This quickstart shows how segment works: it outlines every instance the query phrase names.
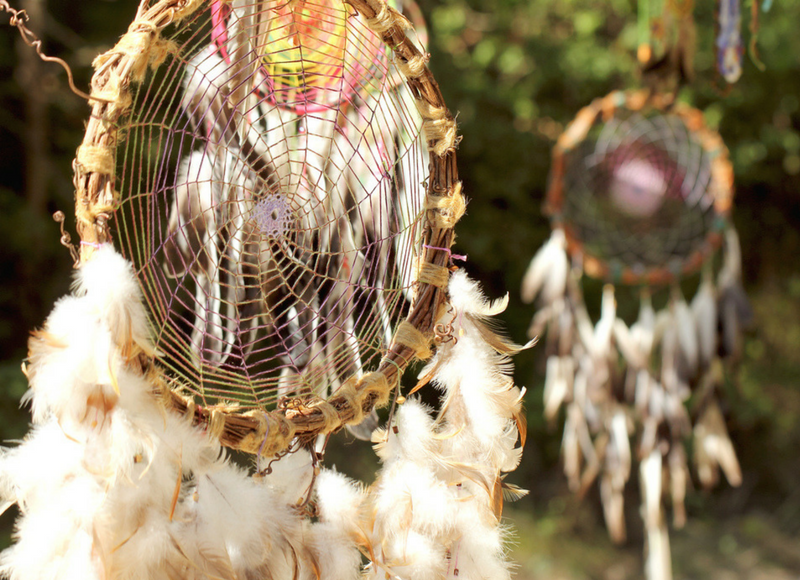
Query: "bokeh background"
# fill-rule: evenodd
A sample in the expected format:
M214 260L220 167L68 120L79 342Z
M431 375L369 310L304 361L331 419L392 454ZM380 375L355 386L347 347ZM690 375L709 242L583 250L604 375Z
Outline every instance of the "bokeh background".
M723 483L711 492L693 491L688 498L689 522L685 529L671 532L676 579L800 579L800 0L776 0L769 13L760 13L759 50L767 69L760 72L746 55L742 80L730 87L715 73L713 47L715 2L698 0L695 13L698 28L697 79L680 97L704 111L707 123L719 131L730 150L736 177L734 219L742 240L745 284L757 318L747 336L743 356L726 384L726 420L742 465L745 483L735 490ZM464 138L459 147L459 168L470 203L467 214L458 225L457 252L469 255L465 267L495 297L510 291L511 305L503 317L510 336L524 342L533 307L519 301L519 283L530 259L550 233L541 212L552 143L580 107L614 89L639 87L635 0L419 0L429 26L431 66ZM90 108L69 91L62 68L39 61L0 14L0 349L0 439L6 442L24 436L29 416L18 404L27 384L20 370L29 331L42 323L55 300L68 291L72 261L51 215L59 209L67 214L67 229L74 231L71 164ZM629 543L615 548L606 536L596 490L579 503L567 490L559 461L560 425L547 425L542 417L543 356L536 348L515 357L517 383L527 386L528 440L522 465L510 480L532 493L506 510L508 522L516 529L514 552L518 579L617 579L642 578L641 533L636 482L628 484ZM45 52L64 58L74 70L78 87L87 88L94 56L111 47L135 15L135 0L16 0L31 14L31 28L44 39ZM369 482L376 464L370 446L340 438L329 456L337 466ZM8 544L14 513L12 509L0 519L1 545ZM589 283L586 288L588 304L597 304L601 286ZM743 6L745 42L750 11Z

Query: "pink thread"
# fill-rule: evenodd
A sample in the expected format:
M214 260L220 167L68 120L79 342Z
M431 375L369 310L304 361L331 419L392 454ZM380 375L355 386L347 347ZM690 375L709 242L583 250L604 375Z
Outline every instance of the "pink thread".
M100 249L102 246L102 244L95 242L89 242L82 240L81 239L80 244L80 245L87 246L91 247L95 249Z
M467 261L468 256L466 255L454 254L450 249L446 248L433 246L425 244L424 243L423 248L442 251L447 252L449 256L451 262L455 260L463 261Z
M459 539L456 545L455 554L455 558L453 564L453 576L457 578L459 574L458 563L460 548L461 539Z

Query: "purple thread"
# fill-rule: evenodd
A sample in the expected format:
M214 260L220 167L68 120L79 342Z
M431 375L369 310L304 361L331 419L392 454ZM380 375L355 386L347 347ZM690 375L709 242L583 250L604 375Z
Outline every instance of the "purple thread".
M279 238L284 236L289 228L291 223L292 213L291 208L282 194L271 194L258 201L253 210L253 217L258 227L263 234L271 238Z

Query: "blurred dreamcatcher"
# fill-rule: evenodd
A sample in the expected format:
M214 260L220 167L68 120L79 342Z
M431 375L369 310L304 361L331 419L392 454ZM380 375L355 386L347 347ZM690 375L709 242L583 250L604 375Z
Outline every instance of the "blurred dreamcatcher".
M12 578L244 578L357 578L362 574L402 578L509 577L499 521L504 496L520 494L500 477L519 463L524 432L520 390L511 383L506 357L519 348L492 333L483 320L503 310L504 302L488 303L473 282L451 265L452 228L466 210L455 162L456 127L417 43L426 38L416 5L391 6L380 0L143 0L129 29L115 47L96 59L91 96L92 114L74 164L79 245L77 285L30 340L29 375L35 427L24 443L0 457L0 495L22 509L17 543L3 557L3 571ZM343 426L361 424L356 433L373 440L385 467L368 490L318 466L327 436ZM434 415L418 401L399 397L400 379L412 360L429 360L416 389L432 381L442 392L442 405ZM219 444L256 455L255 477L249 477L220 454ZM388 428L378 430L373 408L387 403L393 393L400 404ZM15 26L25 19L12 10Z
M647 576L650 580L672 578L664 504L671 503L675 527L685 522L684 496L690 481L685 442L693 436L693 461L702 486L714 486L721 468L731 485L739 485L742 477L719 402L724 379L723 362L739 355L742 328L753 316L741 286L741 259L738 238L730 220L733 192L733 171L723 139L704 123L702 112L675 101L675 91L691 74L695 35L690 3L670 3L667 13L672 26L657 55L640 48L648 89L632 92L614 92L581 110L555 144L545 211L551 218L552 236L532 260L522 285L522 299L530 303L539 295L539 308L529 329L532 337L547 330L547 362L544 401L546 417L553 421L562 405L567 411L561 452L570 487L582 496L598 479L606 523L613 541L625 541L624 492L637 458L646 536ZM598 319L592 320L583 298L584 277L605 281ZM689 302L682 292L700 279ZM625 320L634 311L638 293L638 318Z

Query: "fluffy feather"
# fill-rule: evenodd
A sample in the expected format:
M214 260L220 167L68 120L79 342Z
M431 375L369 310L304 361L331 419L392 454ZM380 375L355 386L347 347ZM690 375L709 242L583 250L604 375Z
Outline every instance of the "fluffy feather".
M514 469L519 461L521 449L516 447L520 427L521 393L509 378L510 366L507 355L521 348L494 335L485 318L501 312L508 300L489 301L462 270L451 275L449 290L451 311L443 316L452 321L454 340L442 344L436 355L420 375L430 379L444 392L438 417L434 421L427 408L413 400L406 401L397 412L394 426L386 432L378 432L376 449L384 464L378 479L370 491L366 526L372 563L368 569L369 576L386 573L398 579L436 578L457 576L471 578L508 577L508 567L502 546L502 532L498 525L503 497L502 471Z
M49 578L55 580L79 578L162 579L178 577L246 577L307 578L315 566L315 557L303 540L301 518L289 505L292 494L250 478L220 455L220 447L182 418L166 413L152 393L153 386L127 366L130 356L149 347L146 320L131 267L108 246L100 249L79 273L74 295L59 302L40 333L32 339L31 394L37 425L21 445L0 454L0 497L20 505L21 516L17 523L17 542L2 555L2 572L12 579Z

